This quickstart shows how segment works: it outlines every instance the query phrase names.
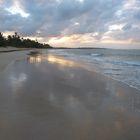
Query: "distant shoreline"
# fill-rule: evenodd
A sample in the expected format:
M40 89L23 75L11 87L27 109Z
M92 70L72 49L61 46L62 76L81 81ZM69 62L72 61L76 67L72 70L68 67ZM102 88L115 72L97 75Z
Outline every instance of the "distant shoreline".
M57 48L51 48L54 49L109 49L107 48L95 48L89 47L85 48L87 47L81 48L67 48L59 47Z
M50 49L99 49L100 50L101 49L106 50L110 49L108 50L140 50L140 49L134 48L133 49L129 48L121 48L123 49L119 48L104 48L90 47L85 47L81 48L83 47L72 48L68 47L69 48L58 47L54 47Z

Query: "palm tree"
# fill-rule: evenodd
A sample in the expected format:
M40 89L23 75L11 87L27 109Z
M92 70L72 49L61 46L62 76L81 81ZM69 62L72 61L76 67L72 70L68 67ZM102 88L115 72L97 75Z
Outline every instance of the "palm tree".
M0 31L0 46L4 46L5 44L5 38L4 38L2 33Z

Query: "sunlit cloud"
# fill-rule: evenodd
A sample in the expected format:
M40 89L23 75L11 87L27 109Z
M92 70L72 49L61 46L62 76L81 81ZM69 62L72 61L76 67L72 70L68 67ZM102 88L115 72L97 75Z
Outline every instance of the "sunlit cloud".
M51 37L48 41L48 43L53 45L56 46L57 46L57 44L61 45L62 48L64 44L65 45L66 45L65 47L70 44L72 47L73 47L78 44L84 44L93 43L97 42L97 39L95 37L99 34L97 33L90 33L86 34L76 34L67 36L57 37Z
M113 24L115 25L110 25L109 27L109 31L111 31L122 30L122 28L123 28L125 24L121 24L117 25L119 24Z
M29 16L29 14L24 12L23 10L14 6L12 7L4 9L6 10L10 13L14 15L19 14L23 17L25 17L25 18Z

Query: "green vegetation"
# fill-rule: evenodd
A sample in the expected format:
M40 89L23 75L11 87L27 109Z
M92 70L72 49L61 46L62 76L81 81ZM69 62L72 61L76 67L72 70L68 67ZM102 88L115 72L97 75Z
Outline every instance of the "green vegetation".
M15 34L11 36L12 35L8 35L8 36L6 39L0 31L0 47L4 47L9 46L20 48L52 48L49 44L45 44L39 43L36 39L36 41L28 39L21 38L15 31Z

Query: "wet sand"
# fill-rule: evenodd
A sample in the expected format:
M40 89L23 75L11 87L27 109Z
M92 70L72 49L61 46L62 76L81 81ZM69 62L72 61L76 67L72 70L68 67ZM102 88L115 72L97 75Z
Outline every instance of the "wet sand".
M42 55L27 55L28 52L24 51L25 52L13 52L10 54L3 54L3 60L1 58L0 63L8 56L6 55L12 55L8 58L16 58L10 63L5 63L5 67L0 72L0 140L139 140L140 138L140 91L139 91L119 82L113 80L88 69L81 64L76 63L72 61L57 57L50 54Z
M39 50L37 49L27 49L23 48L19 49L12 47L7 47L5 48L0 48L0 72L4 70L7 66L8 65L13 62L16 61L23 59L27 57L27 53L29 53L29 50Z

